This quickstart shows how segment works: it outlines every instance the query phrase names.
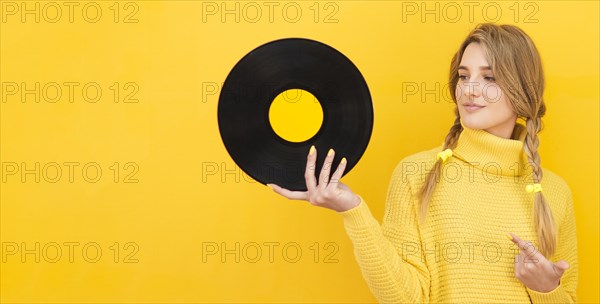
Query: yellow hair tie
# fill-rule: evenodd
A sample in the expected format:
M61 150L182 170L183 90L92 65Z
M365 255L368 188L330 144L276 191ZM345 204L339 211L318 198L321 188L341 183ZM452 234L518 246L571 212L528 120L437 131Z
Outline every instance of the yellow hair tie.
M533 184L530 184L526 186L526 191L530 193L534 192L538 192L542 191L542 189L541 184L537 183Z
M452 156L453 153L451 149L447 149L443 151L438 153L437 155L437 159L442 159L442 162L445 162L448 158Z

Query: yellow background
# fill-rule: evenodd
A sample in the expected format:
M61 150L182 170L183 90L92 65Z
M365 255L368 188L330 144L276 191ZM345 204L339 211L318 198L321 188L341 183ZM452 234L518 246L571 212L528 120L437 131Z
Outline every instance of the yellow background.
M397 1L296 1L283 18L282 8L288 2L278 2L270 21L266 4L256 1L263 13L256 23L254 7L241 2L239 15L207 15L205 9L224 2L176 1L144 1L130 2L96 1L102 12L99 22L87 22L81 15L85 2L77 2L73 22L69 22L66 8L56 24L42 18L38 24L31 15L22 23L19 15L8 15L1 22L0 82L35 84L78 82L73 103L64 95L55 103L10 95L1 102L1 157L4 180L1 184L1 255L1 302L370 302L374 300L362 278L340 217L330 210L313 207L306 202L288 201L243 174L228 155L219 136L217 120L218 89L235 63L253 48L278 38L303 37L325 42L345 54L358 66L368 83L374 103L375 122L371 141L361 161L343 180L365 198L377 219L382 219L387 187L393 167L403 157L440 144L453 121L452 106L445 98L449 61L463 38L479 22L495 18L493 7L484 13L480 2L471 15L463 2L453 2L463 10L454 23L455 13L441 2L438 14L403 16L407 4ZM498 22L517 24L533 37L541 53L547 78L545 130L540 134L542 166L561 175L574 193L579 245L580 273L578 294L580 302L599 302L598 278L599 40L599 7L597 1L539 1L530 3L494 2L502 9ZM37 184L34 175L6 175L14 163L31 170L37 162L49 169ZM95 104L81 99L81 88L85 83L98 83L104 94ZM406 96L403 85L417 83L430 90L439 84L438 94ZM36 264L34 255L7 254L15 243L31 251L40 243L41 261ZM206 248L234 249L237 242L247 252L237 255L206 255ZM96 183L84 180L81 170L88 163L93 178L96 163L103 171ZM96 245L103 252L96 264L81 257L84 244L89 249L87 258L94 257ZM52 163L58 163L63 174L55 183L44 180L54 178ZM66 242L77 242L72 263L69 259ZM120 96L116 103L110 86L119 82ZM67 162L75 162L73 182L69 182ZM132 92L137 102L123 103L124 96ZM266 243L276 244L271 263ZM292 21L296 7L301 7L300 21ZM63 255L53 264L55 253L57 243ZM297 247L303 251L298 261L292 262ZM263 254L253 263L257 243ZM47 19L55 18L51 7L46 7ZM429 9L435 9L435 2L426 2ZM282 247L289 249L284 259ZM117 6L121 12L114 21Z

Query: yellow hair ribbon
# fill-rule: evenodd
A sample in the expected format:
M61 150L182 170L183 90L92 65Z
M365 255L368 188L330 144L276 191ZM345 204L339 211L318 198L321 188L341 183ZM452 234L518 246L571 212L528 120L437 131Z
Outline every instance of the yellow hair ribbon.
M530 184L526 186L526 191L530 193L534 192L538 192L542 191L542 188L540 183L536 183L534 184Z
M445 162L448 158L452 156L453 153L451 149L447 149L443 151L438 153L437 155L437 159L442 159L442 162Z

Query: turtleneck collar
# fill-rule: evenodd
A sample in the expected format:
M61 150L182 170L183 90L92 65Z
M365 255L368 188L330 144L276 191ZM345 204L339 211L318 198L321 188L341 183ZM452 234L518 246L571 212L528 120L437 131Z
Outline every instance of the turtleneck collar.
M473 129L466 127L461 118L460 122L463 128L458 140L457 145L453 150L453 155L462 160L492 175L515 176L520 176L527 174L531 171L524 148L524 139L527 132L524 125L516 123L514 129L511 139L502 138L480 129Z

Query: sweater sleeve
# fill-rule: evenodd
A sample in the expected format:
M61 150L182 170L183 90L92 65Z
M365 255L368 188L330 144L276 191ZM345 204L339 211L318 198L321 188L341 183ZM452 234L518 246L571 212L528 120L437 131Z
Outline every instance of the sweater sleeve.
M570 267L564 272L559 285L553 290L547 293L539 292L526 288L533 303L576 303L576 291L578 280L578 253L577 246L576 225L572 194L569 191L568 200L566 208L566 213L559 227L558 244L557 249L552 262L556 262L560 260L566 260Z
M429 302L430 276L422 254L421 241L410 184L402 175L402 162L395 167L388 190L383 223L379 225L362 197L360 204L352 209L338 213L342 215L346 231L353 244L355 257L365 280L371 291L380 303L414 303Z

